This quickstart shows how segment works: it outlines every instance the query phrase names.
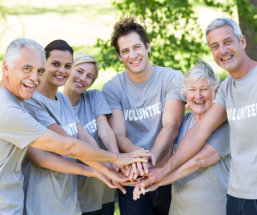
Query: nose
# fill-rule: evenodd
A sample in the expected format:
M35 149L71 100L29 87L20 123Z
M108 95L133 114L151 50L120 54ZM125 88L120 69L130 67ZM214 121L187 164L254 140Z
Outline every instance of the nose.
M39 77L38 76L38 72L35 68L30 74L30 80L34 82L38 81Z
M202 97L202 93L201 90L197 90L196 93L196 98L201 98Z
M222 44L221 46L220 44L220 51L223 55L223 53L227 53L227 47L226 46Z
M134 52L133 48L130 52L130 58L132 58L132 59L137 57L137 54L135 50Z

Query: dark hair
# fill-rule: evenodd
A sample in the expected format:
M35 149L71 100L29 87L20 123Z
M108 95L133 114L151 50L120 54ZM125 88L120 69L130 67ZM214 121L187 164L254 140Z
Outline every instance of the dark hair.
M134 18L126 18L116 23L114 27L114 30L111 41L111 45L114 46L114 47L118 53L119 54L120 54L119 50L118 41L119 37L127 35L132 32L137 32L141 40L145 46L146 48L149 41L149 40L146 32L142 25L139 24L134 22Z
M70 45L65 41L60 39L57 40L55 40L49 43L45 48L46 56L46 58L47 60L50 55L50 52L54 50L68 51L73 55L74 52Z

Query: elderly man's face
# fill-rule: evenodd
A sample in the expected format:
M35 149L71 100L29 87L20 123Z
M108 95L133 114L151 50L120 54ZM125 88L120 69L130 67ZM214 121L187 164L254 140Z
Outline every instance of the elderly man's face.
M231 27L229 26L223 26L225 27L220 27L209 32L208 37L207 35L208 43L208 44L213 55L214 59L219 66L231 73L237 72L237 71L240 67L242 63L243 57L243 52L246 46L246 42L244 36L241 37L239 42L235 34L233 32Z
M20 50L20 54L14 63L14 65L8 65L6 61L3 62L4 75L7 80L6 82L7 88L19 101L23 101L24 99L28 99L32 97L35 89L38 83L39 76L43 75L44 69L44 61L42 55L38 52L27 47L25 47Z

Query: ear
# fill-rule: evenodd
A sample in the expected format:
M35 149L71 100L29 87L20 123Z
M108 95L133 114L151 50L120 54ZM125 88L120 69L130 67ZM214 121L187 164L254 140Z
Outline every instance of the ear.
M120 56L120 53L119 55L119 59L122 63L123 62Z
M147 47L146 48L148 52L149 54L151 50L151 49L150 45L151 44L147 43Z
M9 67L5 59L3 62L3 73L5 77L8 77L9 73Z
M240 44L242 49L245 49L246 47L246 39L245 35L242 35L240 39Z

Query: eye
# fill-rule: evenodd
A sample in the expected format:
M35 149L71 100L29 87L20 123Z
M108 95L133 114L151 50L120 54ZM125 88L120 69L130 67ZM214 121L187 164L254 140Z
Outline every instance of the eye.
M67 69L71 69L71 65L65 65L66 70Z
M75 71L80 74L83 74L83 71L78 69Z
M30 73L32 71L32 67L30 66L25 66L24 68L23 66L23 71L27 73Z
M225 41L225 45L229 45L232 44L233 40L231 39Z
M193 88L191 88L187 91L191 92L195 92L195 89Z
M54 67L58 67L60 65L59 62L52 62L52 64Z
M210 46L211 50L217 50L219 46L216 44L214 44Z
M44 75L42 74L46 71L44 70L46 69L42 68L38 70L38 74L40 75Z
M128 50L124 50L120 53L125 54L129 53L128 52Z
M94 77L91 75L87 75L88 80L89 79L92 79L92 81Z

